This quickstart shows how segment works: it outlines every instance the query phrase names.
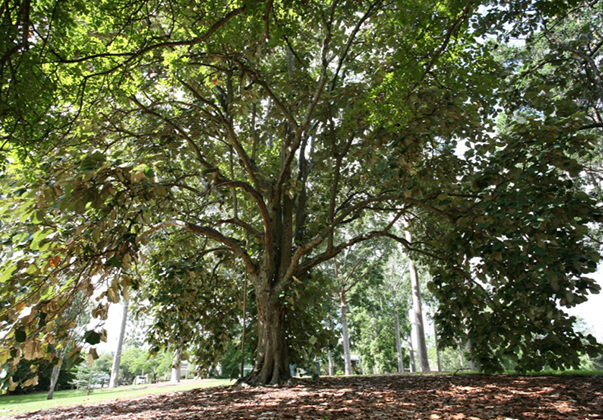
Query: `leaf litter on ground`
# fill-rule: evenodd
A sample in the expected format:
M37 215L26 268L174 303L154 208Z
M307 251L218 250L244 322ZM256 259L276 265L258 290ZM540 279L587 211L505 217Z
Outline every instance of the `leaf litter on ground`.
M285 419L411 419L434 420L522 420L543 419L586 420L603 419L603 375L524 376L513 375L389 375L384 376L324 377L315 382L308 379L296 379L284 386L247 387L223 387L193 390L109 401L93 405L52 409L13 416L12 419L43 420L75 419L88 420L163 420L218 419L234 420L253 419L262 420Z

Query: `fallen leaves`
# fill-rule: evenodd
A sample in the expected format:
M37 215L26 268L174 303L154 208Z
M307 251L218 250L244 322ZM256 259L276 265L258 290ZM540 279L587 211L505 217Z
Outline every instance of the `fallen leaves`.
M324 420L368 418L377 419L468 420L559 420L563 419L582 420L603 419L603 376L484 376L478 375L438 376L391 375L378 377L364 377L326 378L317 382L298 380L293 384L281 387L260 387L204 389L112 401L100 404L42 411L14 417L14 419L47 420L79 419L84 420L132 420L247 419L268 420L297 419Z

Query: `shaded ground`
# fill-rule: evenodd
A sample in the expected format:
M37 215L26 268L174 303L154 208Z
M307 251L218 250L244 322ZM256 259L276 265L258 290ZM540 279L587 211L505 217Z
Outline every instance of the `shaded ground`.
M283 419L476 419L514 420L518 419L603 419L603 376L482 376L472 375L450 376L427 376L394 375L377 377L323 378L319 381L301 380L289 386L236 389L228 387L201 389L106 402L100 404L42 411L11 417L15 419L42 420L68 419L121 420L134 420L166 419L175 420L202 419L256 419L260 420Z

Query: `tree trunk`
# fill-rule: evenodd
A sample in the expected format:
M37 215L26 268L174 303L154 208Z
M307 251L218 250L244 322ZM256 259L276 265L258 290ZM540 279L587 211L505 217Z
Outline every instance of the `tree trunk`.
M415 372L417 371L417 366L415 363L415 350L412 343L414 334L411 333L410 337L408 337L408 352L410 357L410 361L409 365L410 367L410 371L414 373ZM412 309L408 309L408 315L412 321ZM413 332L415 327L413 322L411 321Z
M53 395L58 381L61 367L61 362L53 367L49 389L47 396L47 400L49 400L53 399Z
M440 353L438 345L437 330L436 324L434 319L434 340L436 352L437 364L438 372L441 372L442 370Z
M352 375L351 355L350 351L349 334L348 330L347 313L347 306L342 296L340 303L341 313L341 317L343 341L344 357L345 375Z
M334 376L334 363L333 359L332 350L330 349L328 349L328 355L327 353L328 359L328 368L329 376Z
M181 370L181 357L182 351L180 348L176 350L172 366L170 383L178 383L180 382Z
M123 302L123 309L122 318L118 340L117 348L114 357L111 376L109 384L109 388L114 388L118 386L119 374L119 369L122 351L123 342L124 340L127 321L128 309L129 304L129 300L125 299Z
M327 354L328 364L328 375L330 376L334 376L334 364L332 350L331 348L328 348ZM330 318L327 318L326 322L326 326L329 331L331 330L331 323Z
M411 280L411 286L413 302L413 310L414 324L415 342L417 350L419 365L421 372L429 372L430 370L426 343L425 338L424 324L423 320L420 287L416 268L413 261L409 259L409 268ZM409 231L406 229L406 239L410 242L412 242L412 237Z
M468 338L465 344L465 351L468 357L468 368L473 371L477 371L478 369L476 364L473 359L471 342Z
M463 368L465 368L465 362L464 351L461 344L460 343L458 349L459 355L460 367Z
M397 349L398 367L398 373L404 373L403 359L402 346L400 330L399 315L397 308L395 311L395 325L396 345Z
M273 294L271 288L267 287L260 289L256 288L256 299L258 318L258 324L257 329L258 339L256 357L254 369L251 373L244 381L252 385L271 384L279 384L287 380L291 377L287 356L285 336L285 324L284 320L285 310L283 305L278 296Z

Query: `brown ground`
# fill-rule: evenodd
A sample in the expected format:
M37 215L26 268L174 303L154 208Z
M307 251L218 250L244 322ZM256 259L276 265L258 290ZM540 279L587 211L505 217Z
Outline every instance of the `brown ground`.
M109 420L140 420L161 419L178 420L201 419L256 419L260 420L279 419L441 419L489 420L560 419L603 419L603 376L480 376L474 375L436 376L391 375L393 376L369 377L323 378L319 381L301 380L289 386L234 389L229 387L201 389L106 402L94 405L46 410L13 417L17 419L40 420L70 419Z

